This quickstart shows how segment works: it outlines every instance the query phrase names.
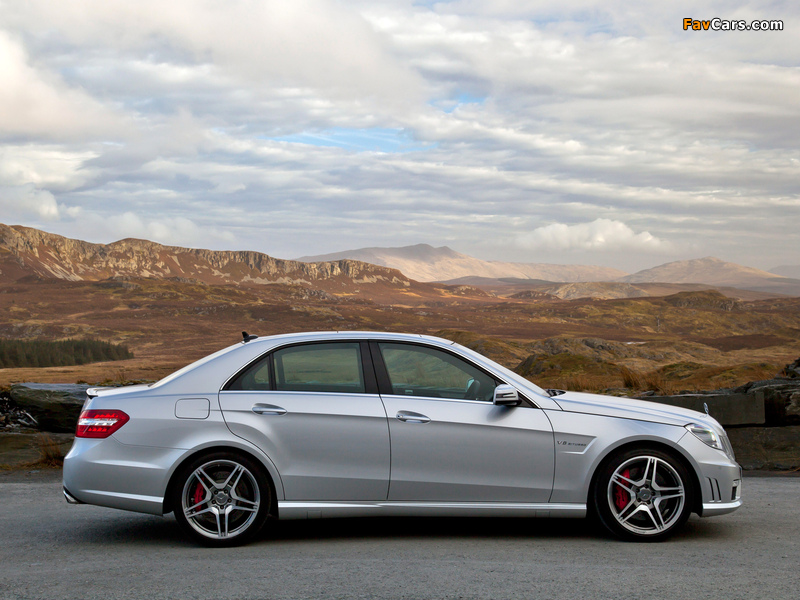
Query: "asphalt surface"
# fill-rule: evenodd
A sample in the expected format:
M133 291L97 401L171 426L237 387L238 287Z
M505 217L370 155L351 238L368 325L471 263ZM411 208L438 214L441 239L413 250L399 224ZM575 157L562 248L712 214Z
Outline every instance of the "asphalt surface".
M249 546L220 550L200 548L183 539L172 516L161 518L83 505L74 507L63 502L58 472L0 473L0 599L127 599L388 598L428 599L443 598L574 598L677 599L798 598L800 585L800 477L747 477L744 482L744 507L730 515L706 519L693 517L677 537L660 544L626 544L606 537L582 520L495 519L361 519L277 523Z

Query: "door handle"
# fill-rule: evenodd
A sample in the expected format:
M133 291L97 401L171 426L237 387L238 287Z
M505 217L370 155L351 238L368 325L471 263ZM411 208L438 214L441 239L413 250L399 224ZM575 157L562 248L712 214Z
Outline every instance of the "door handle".
M252 411L257 414L262 415L283 415L287 413L287 410L281 407L273 405L265 404L257 404L252 407Z
M413 423L427 423L431 421L431 419L425 415L418 413L410 411L399 411L396 415L396 419L404 422Z

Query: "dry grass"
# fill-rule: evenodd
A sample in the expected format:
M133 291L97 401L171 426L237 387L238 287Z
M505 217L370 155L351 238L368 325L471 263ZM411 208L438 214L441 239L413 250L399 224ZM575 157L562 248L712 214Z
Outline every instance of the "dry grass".
M639 390L643 388L644 384L643 377L641 373L625 366L620 366L620 372L623 381L624 387L635 390Z
M60 469L63 467L64 455L61 448L61 444L46 433L39 433L36 437L36 444L39 454L37 458L23 462L15 462L7 464L0 464L0 471L13 471L29 469Z
M63 466L64 456L59 443L45 433L41 433L38 437L37 443L40 454L39 459L29 466L37 466L59 468Z
M660 395L669 395L675 393L677 390L677 382L668 379L658 370L646 374L644 377L644 388L648 391L653 391Z
M574 391L599 392L613 387L619 382L614 378L602 375L590 375L580 373L565 377L559 380L557 385L549 386L558 389L562 389Z
M674 393L678 390L679 386L677 381L666 376L660 370L644 373L622 366L620 372L624 387L636 392L651 391L661 395L669 395Z

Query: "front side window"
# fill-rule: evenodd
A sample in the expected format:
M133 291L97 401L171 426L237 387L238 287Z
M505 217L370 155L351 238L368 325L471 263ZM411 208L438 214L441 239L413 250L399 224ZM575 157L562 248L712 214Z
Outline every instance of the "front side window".
M338 392L345 393L365 393L365 386L361 360L360 345L357 341L346 343L332 343L312 344L288 347L274 352L275 390L282 391Z
M494 390L497 384L496 380L465 360L438 349L407 344L379 342L379 346L391 383L393 394L419 396L488 401L492 401Z

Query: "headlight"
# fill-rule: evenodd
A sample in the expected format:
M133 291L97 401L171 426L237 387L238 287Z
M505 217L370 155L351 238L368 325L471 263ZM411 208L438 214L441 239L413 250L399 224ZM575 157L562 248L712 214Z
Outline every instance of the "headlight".
M704 443L709 446L724 452L725 449L717 433L711 428L705 425L694 423L690 423L684 427Z

